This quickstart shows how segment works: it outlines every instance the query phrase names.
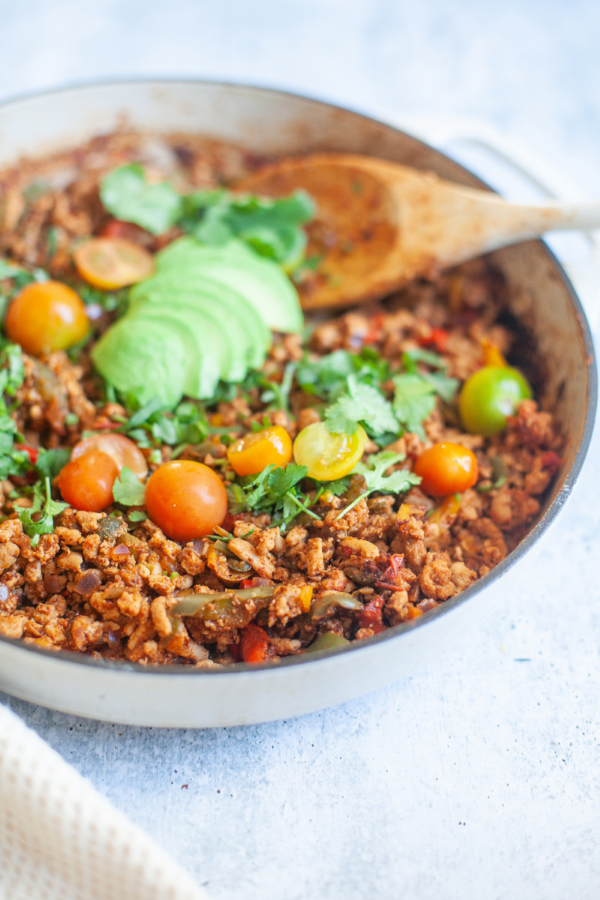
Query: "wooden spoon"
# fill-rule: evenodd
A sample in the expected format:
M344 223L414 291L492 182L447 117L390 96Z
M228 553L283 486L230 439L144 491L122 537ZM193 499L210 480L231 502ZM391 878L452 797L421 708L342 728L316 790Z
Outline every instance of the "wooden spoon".
M317 273L300 288L302 304L306 309L349 305L386 295L417 276L432 276L442 269L507 245L534 238L552 230L600 228L600 204L557 203L545 206L523 206L511 204L490 192L468 188L443 180L436 175L372 157L335 153L319 153L273 163L248 176L236 185L236 189L272 196L286 195L299 188L305 189L317 203L317 218L309 227L309 254L322 254Z

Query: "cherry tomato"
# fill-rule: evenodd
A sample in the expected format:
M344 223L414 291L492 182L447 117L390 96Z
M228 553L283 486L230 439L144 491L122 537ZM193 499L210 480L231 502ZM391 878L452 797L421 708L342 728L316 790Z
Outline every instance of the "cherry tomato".
M463 386L459 401L460 414L464 427L468 432L485 436L494 435L506 427L506 416L513 415L519 402L532 396L532 391L527 381L516 369L506 366L484 366L467 379Z
M116 219L113 219L105 225L100 234L101 238L122 239L130 241L144 247L154 242L154 239L152 234L136 224Z
M120 238L95 238L88 241L78 248L73 256L79 274L90 284L104 290L114 290L140 281L150 276L154 270L154 260L151 254L134 242Z
M68 286L56 281L39 282L28 284L9 306L5 324L6 333L11 340L21 345L25 352L37 356L54 351L69 348L84 338L89 330L89 322L83 302L77 294Z
M250 624L242 630L240 643L241 655L245 663L260 663L266 661L269 644L269 639L264 629L255 624Z
M464 491L471 487L476 483L478 475L478 465L476 457L472 451L460 445L447 442L435 444L423 452L418 458L414 467L414 472L422 479L420 487L426 494L436 497Z
M132 470L140 479L144 479L148 472L147 462L142 452L134 442L122 434L98 434L86 438L76 444L73 448L71 458L76 459L91 451L100 451L110 456L117 464L119 473L124 466Z
M234 442L228 449L227 453L229 461L237 475L243 476L260 473L267 465L286 466L292 459L292 441L287 431L281 426L273 426L255 433L248 434Z
M227 512L228 504L227 496L223 482L210 467L194 461L174 460L160 466L151 476L147 485L145 498L146 508L150 517L171 539L181 542L187 542L211 533L216 525L221 525Z
M99 512L106 508L113 500L112 492L114 483L119 474L119 469L113 458L104 452L93 450L76 459L72 459L61 471L58 478L58 486L64 500L76 509L94 512Z
M293 445L294 458L297 464L308 466L308 475L316 480L325 481L338 479L350 473L363 454L367 436L363 428L359 425L356 432L352 435L330 433L324 423L318 422L308 426L299 433Z

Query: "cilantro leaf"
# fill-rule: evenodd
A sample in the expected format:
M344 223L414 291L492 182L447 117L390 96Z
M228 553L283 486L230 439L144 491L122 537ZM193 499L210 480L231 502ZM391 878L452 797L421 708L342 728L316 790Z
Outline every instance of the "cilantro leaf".
M120 474L113 486L113 496L115 501L126 506L140 506L144 504L145 492L145 487L140 481L136 474L125 465L121 470Z
M399 493L407 490L410 486L420 484L421 478L408 470L402 469L394 472L388 476L384 474L387 469L405 459L405 454L398 454L388 451L384 451L369 456L366 463L358 463L353 471L364 475L368 491L386 491L392 493Z
M423 426L423 422L435 407L435 387L419 374L406 373L401 375L394 376L395 393L393 403L394 411L400 423L405 426L407 430L418 435L425 440L425 434Z
M319 486L321 489L321 493L329 492L335 496L340 496L348 490L350 485L350 476L346 476L332 481L324 482L319 482Z
M54 529L54 517L68 507L67 503L52 500L50 492L50 480L48 476L44 480L44 488L39 480L34 486L33 493L33 505L29 508L14 507L25 532L31 539L32 546L37 546L40 534L51 534Z
M0 280L14 277L20 273L26 271L21 267L14 264L7 260L0 259Z
M42 478L54 478L70 460L71 456L71 450L66 448L59 448L47 450L41 447L35 465L35 469Z
M364 476L366 484L366 490L344 509L340 513L337 518L341 518L349 512L361 499L366 497L375 490L386 493L402 493L408 490L412 485L417 485L421 482L421 478L408 470L403 469L393 472L388 476L384 475L389 467L404 460L405 454L398 454L388 451L384 451L369 456L366 463L358 463L353 471Z
M136 162L116 169L103 179L100 190L101 199L106 209L118 219L136 224L156 235L164 233L178 220L182 211L182 201L180 196L168 183L147 184L143 167Z
M458 379L449 377L442 372L422 372L421 375L433 388L438 395L448 404L452 403L460 383Z
M357 382L356 377L352 375L347 378L348 394L342 396L331 406L325 411L325 423L329 431L336 434L354 434L361 422L375 433L390 432L395 433L399 432L399 424L391 405L377 388Z
M420 348L414 348L403 353L402 359L404 368L408 371L416 371L416 362L422 362L433 368L441 369L445 369L446 367L440 356L434 352Z

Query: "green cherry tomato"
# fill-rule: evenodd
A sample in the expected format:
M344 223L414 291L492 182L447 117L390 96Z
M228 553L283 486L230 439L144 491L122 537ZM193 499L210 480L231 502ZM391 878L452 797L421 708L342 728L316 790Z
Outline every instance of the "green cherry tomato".
M491 436L503 430L506 425L506 416L513 415L519 402L532 396L532 391L527 381L516 369L506 366L485 366L474 373L464 384L460 395L459 406L462 422L468 432L485 436Z

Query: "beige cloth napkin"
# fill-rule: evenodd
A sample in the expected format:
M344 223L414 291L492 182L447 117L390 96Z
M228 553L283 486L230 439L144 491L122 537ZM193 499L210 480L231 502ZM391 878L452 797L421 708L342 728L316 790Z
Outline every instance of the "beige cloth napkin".
M7 708L0 706L0 900L151 900L207 900L207 896L175 862L172 858L104 798L81 776Z

